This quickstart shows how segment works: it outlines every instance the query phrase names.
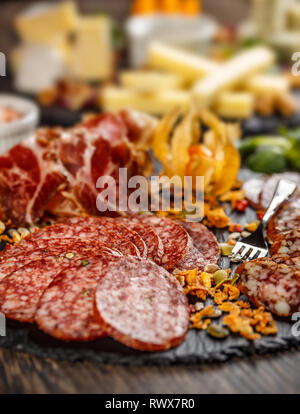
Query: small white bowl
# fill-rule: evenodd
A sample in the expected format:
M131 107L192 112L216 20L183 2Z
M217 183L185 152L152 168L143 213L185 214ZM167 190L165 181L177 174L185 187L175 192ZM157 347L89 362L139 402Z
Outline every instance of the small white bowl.
M0 155L24 139L28 138L33 133L39 122L40 112L38 106L33 102L27 99L9 94L0 94L0 107L8 107L21 113L23 116L16 120L11 122L0 124Z

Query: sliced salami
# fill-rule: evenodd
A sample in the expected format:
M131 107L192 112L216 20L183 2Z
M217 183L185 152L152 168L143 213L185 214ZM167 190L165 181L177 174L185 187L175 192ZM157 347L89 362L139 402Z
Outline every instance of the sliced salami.
M289 316L294 312L300 311L300 272L293 267L283 264L279 264L275 262L270 258L263 258L250 261L239 266L236 271L240 276L239 284L238 286L242 292L248 296L252 303L256 306L263 306L278 316Z
M180 221L180 223L185 229L188 233L192 239L193 245L199 252L203 257L204 261L208 264L217 264L220 259L221 254L219 245L216 238L212 232L206 227L200 223L196 222Z
M272 199L278 184L281 179L286 179L296 183L300 184L300 174L291 172L285 172L287 173L275 174L274 174L268 177L265 181L259 196L259 208L264 209L266 209L270 203Z
M55 239L66 238L72 238L76 237L84 239L96 240L107 244L113 248L118 250L125 255L133 255L138 256L139 252L135 244L134 244L127 238L118 231L120 230L117 226L113 229L110 227L107 228L102 225L97 227L95 226L76 224L55 224L39 230L22 240L24 243L30 240Z
M158 235L162 241L164 250L164 254L161 261L161 266L167 269L173 268L189 251L192 245L191 240L188 234L184 228L173 220L167 218L150 215L136 215L134 219L151 226Z
M297 190L290 200L286 201L279 209L270 220L268 224L267 231L267 235L270 242L275 241L277 237L289 232L290 231L296 229L300 229L300 190Z
M116 218L117 222L122 223L131 230L135 231L141 236L145 243L147 247L147 258L154 261L155 263L160 264L164 253L164 249L163 244L161 239L151 226L144 223L140 223L135 220L128 217L122 218Z
M34 261L39 260L48 256L53 256L60 260L60 258L66 256L75 259L78 255L93 253L97 253L99 249L103 248L104 244L94 240L90 240L70 238L46 239L38 239L36 240L32 238L12 246L9 250L6 250L0 258L0 282L4 277ZM105 247L113 253L114 252L120 253L118 250L107 247Z
M293 267L299 271L300 271L300 256L293 257L284 255L274 255L276 256L272 256L272 260L279 264L285 264L289 266Z
M299 256L300 254L300 230L295 230L286 234L279 236L276 240L272 245L270 251L271 256L278 254L282 255L293 256Z
M62 270L72 267L74 263L78 263L84 267L88 259L97 255L120 257L120 255L104 245L98 244L96 249L92 249L89 242L85 247L83 242L77 244L76 248L71 248L68 252L58 255L54 254L45 256L39 260L32 261L20 268L3 279L0 284L0 310L8 318L24 322L33 322L35 313L37 309L38 304L43 293L49 285ZM81 243L82 248L78 248Z
M105 217L75 217L67 219L63 220L66 224L70 224L80 228L80 226L88 227L92 230L97 231L111 231L117 233L121 237L132 243L136 246L141 257L147 258L147 247L144 241L140 235L135 231L131 230L124 225L119 223L115 220L111 218Z
M171 270L191 270L197 268L201 269L202 271L207 263L207 262L203 256L199 251L199 250L192 246L189 251L180 261L176 263L175 268Z
M100 276L110 261L118 259L111 256L101 255L101 256L92 258L83 265L82 262L77 264L68 269L63 271L57 276L44 293L40 301L38 309L35 316L35 319L40 329L53 337L67 341L90 341L105 336L105 334L96 317L94 311L94 297L97 284Z
M118 341L132 348L145 351L154 351L165 350L178 345L184 340L189 326L189 311L186 296L176 279L165 270L152 262L141 258L129 257L125 260L121 259L109 265L102 274L96 290L96 308L98 312L100 323L106 333Z
M256 209L257 209L261 208L260 201L260 195L263 188L264 187L265 179L264 177L260 177L258 178L254 178L249 180L245 182L243 186L243 190L245 191L245 197L249 203L250 206Z

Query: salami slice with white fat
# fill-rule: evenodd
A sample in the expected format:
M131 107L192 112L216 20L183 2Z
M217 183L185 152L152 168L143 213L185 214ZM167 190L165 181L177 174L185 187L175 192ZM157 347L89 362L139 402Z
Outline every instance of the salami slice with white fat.
M118 258L105 255L100 256L91 258L83 263L81 262L60 273L47 288L42 297L35 315L35 320L41 330L54 337L66 341L90 341L105 336L105 333L99 323L94 311L94 297L97 284L100 276L110 261L119 259Z
M145 351L154 351L165 350L178 345L184 340L189 326L189 311L186 297L177 280L164 269L152 262L141 258L127 257L126 260L121 259L111 264L103 271L96 290L96 308L98 312L101 326L108 335L120 342L132 348Z
M282 255L293 256L299 256L300 254L300 228L299 230L295 230L283 235L279 236L276 240L272 245L270 251L271 256L278 254Z
M164 249L163 244L161 239L151 226L144 223L140 223L135 220L128 217L120 218L113 219L123 224L131 230L135 231L141 236L145 243L147 247L147 258L154 261L155 263L160 264L164 253Z
M36 239L34 238L26 239L21 242L13 246L2 254L0 258L0 281L13 272L25 266L31 262L41 259L48 256L53 256L58 258L68 256L71 258L76 258L78 254L97 253L98 249L103 247L104 243L99 242L95 240L90 240L70 238ZM111 248L107 247L112 253L115 252L121 253L117 250Z
M39 302L42 295L49 285L62 270L70 268L76 263L85 264L86 260L97 255L120 257L121 255L103 244L87 242L77 242L73 240L73 245L68 245L68 251L63 253L57 249L56 251L48 252L39 260L31 261L6 277L0 282L0 312L4 313L6 317L12 319L24 322L33 322L35 313Z
M119 223L114 219L106 217L76 217L72 218L64 219L64 223L72 225L78 227L83 226L88 229L95 231L111 231L116 233L125 240L129 241L135 245L138 251L140 256L146 258L147 256L147 247L144 241L140 235L135 231L131 230L124 225Z
M300 271L300 256L293 257L284 255L274 255L276 256L272 256L272 260L279 264L285 264L294 268Z
M268 240L271 242L275 242L277 237L287 233L295 229L300 229L300 190L297 190L291 198L291 199L285 202L273 216L270 220L268 224L267 231Z
M300 174L292 172L287 172L279 174L274 174L268 177L265 181L259 196L259 208L264 209L266 209L270 203L272 199L278 184L281 179L285 179L299 184L300 186Z
M236 270L240 277L238 286L242 292L248 296L252 303L256 306L263 306L276 315L285 317L289 316L294 312L300 311L300 272L293 267L285 264L278 264L270 258L263 258L247 262L239 266Z
M134 219L151 226L158 235L163 243L164 253L160 265L167 269L173 268L189 251L192 245L191 240L187 232L181 225L170 219L163 217L156 216L152 215L136 215Z
M260 201L260 195L265 183L265 177L260 177L258 178L254 178L249 180L245 182L243 186L243 190L245 191L245 197L247 200L250 206L256 209L257 209L261 208Z
M36 231L28 237L24 238L22 242L26 243L30 240L56 239L67 238L73 238L77 237L81 239L85 239L96 240L107 244L113 248L118 250L125 255L133 255L138 256L139 252L135 244L134 244L122 234L120 234L119 227L115 226L114 229L109 226L108 228L103 226L91 226L87 223L86 225L82 224L55 224Z

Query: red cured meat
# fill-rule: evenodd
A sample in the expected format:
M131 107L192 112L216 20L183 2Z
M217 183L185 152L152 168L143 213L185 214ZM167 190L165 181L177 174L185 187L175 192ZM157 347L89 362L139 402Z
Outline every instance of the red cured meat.
M257 209L261 208L260 203L260 194L264 186L265 182L265 177L260 177L262 178L254 178L249 180L245 182L243 186L243 190L245 191L245 197L247 200L250 206L256 209Z
M270 258L263 258L247 262L239 266L236 271L240 276L238 287L242 292L248 296L252 303L256 306L262 306L279 316L289 316L294 312L300 311L300 272L293 267L285 264L278 264Z
M100 323L107 334L123 344L136 349L147 351L165 350L178 345L184 340L189 326L189 311L186 296L176 279L165 270L154 263L140 258L129 257L125 261L121 258L117 263L112 263L103 271L96 290L96 306L99 316Z
M285 172L287 173L278 174L274 174L267 178L262 188L262 190L259 197L259 208L262 209L266 209L271 201L275 192L277 186L279 181L282 179L286 179L294 182L300 184L300 174L291 172Z
M300 256L293 257L284 255L274 255L276 256L272 256L272 260L280 264L285 264L294 268L300 271Z
M76 224L57 224L46 227L35 232L24 239L24 244L29 240L35 240L69 238L79 237L77 238L83 239L96 240L107 244L111 247L118 250L123 254L128 255L139 255L139 251L136 246L129 240L131 234L128 229L127 238L119 232L119 227L114 227L114 228L102 226L91 226L86 221L86 225Z
M164 253L163 243L158 235L151 226L147 225L144 223L140 223L136 222L136 220L128 218L115 218L114 221L117 221L122 224L122 223L131 230L135 231L141 236L145 243L147 247L147 258L154 261L155 263L160 264Z
M22 144L17 145L0 157L0 201L4 212L7 217L11 218L15 225L33 224L37 218L42 216L49 200L57 190L58 186L64 182L65 178L60 167L56 162L54 158L54 147L50 144L43 147L32 138Z
M63 257L68 253L75 255L71 258L76 258L78 254L85 254L97 252L99 248L102 249L104 244L94 240L89 240L70 238L58 238L56 239L27 239L5 251L0 257L0 281L13 272L25 266L32 261L38 260L48 256ZM112 252L121 253L114 249L112 249L107 246L107 248Z
M75 126L69 129L55 128L46 128L39 130L29 139L14 147L0 158L0 202L7 218L11 218L16 225L30 225L39 221L44 214L45 210L55 216L69 216L84 214L99 214L96 204L97 196L104 189L96 188L97 180L102 176L110 176L116 180L117 197L119 182L119 168L126 168L128 177L142 173L149 160L148 155L136 145L134 147L127 136L129 132L124 118L117 114L102 114L88 121ZM144 133L142 125L138 125L136 138L138 144ZM147 134L152 135L155 127L147 122L143 126L148 128ZM132 117L130 124L133 130L134 119Z
M150 215L138 215L133 217L140 222L151 226L161 239L163 246L164 250L164 254L161 261L161 265L167 269L173 268L189 251L191 247L191 240L188 234L185 229L174 221L167 218Z
M125 241L129 241L137 247L138 251L142 257L147 258L147 247L143 239L137 232L130 229L126 226L118 222L114 219L103 217L75 217L64 220L64 223L74 226L80 231L80 226L88 226L88 231L101 232L103 231L108 232L114 232ZM86 236L87 238L89 233L87 233Z
M81 263L61 272L50 285L44 293L40 301L38 309L35 316L35 319L40 329L54 337L67 341L90 341L105 336L105 333L99 323L97 318L94 313L94 297L97 284L100 276L110 261L119 259L110 256L101 256L90 259L88 264L83 267Z
M120 255L104 245L98 244L96 249L90 248L89 243L85 246L82 242L82 248L79 248L79 243L74 249L75 243L68 253L61 254L58 256L49 253L39 260L33 261L28 263L18 270L3 279L0 285L0 310L8 318L24 322L33 322L35 313L42 295L49 285L62 270L72 268L75 262L83 267L87 264L87 259L92 258L96 255L99 255L120 257Z
M299 230L295 230L283 235L279 236L276 240L272 245L270 251L271 256L278 254L290 256L294 256L295 257L300 255L300 227Z

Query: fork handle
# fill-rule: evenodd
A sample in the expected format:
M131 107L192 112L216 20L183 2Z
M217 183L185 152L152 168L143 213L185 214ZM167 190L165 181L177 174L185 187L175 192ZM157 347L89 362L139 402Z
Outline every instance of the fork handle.
M277 186L273 197L261 221L261 225L264 227L280 205L290 197L295 191L297 187L297 184L289 180L283 179L281 180L280 180Z

